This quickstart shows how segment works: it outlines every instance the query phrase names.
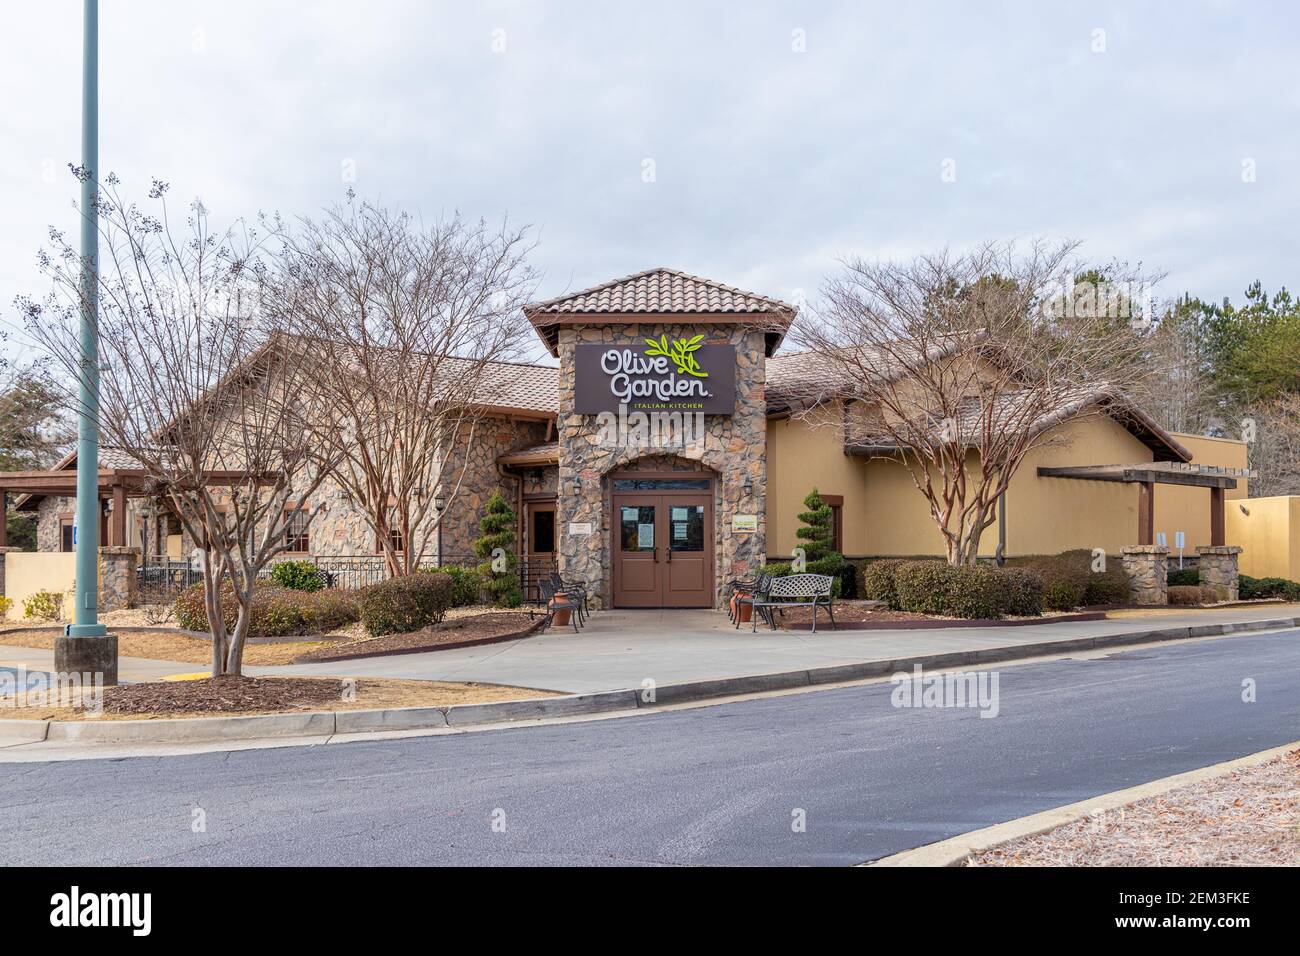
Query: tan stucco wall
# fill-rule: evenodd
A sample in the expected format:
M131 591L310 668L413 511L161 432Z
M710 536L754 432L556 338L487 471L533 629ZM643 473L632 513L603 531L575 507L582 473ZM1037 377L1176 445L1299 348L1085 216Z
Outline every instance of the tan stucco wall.
M867 469L862 461L844 454L839 408L835 407L819 413L815 422L799 419L773 420L769 422L767 448L768 554L775 556L789 556L796 545L797 514L804 510L802 500L814 487L822 494L839 495L844 497L842 517L845 555L850 556L868 555Z
M1278 496L1252 499L1242 502L1250 514L1245 514L1237 504L1229 504L1225 514L1225 535L1228 543L1239 545L1244 549L1238 560L1241 573L1254 577L1281 577L1291 580L1300 580L1300 496Z
M17 620L23 617L23 600L41 590L64 594L73 590L75 585L75 552L11 552L5 556L5 595L14 601L8 613L9 620ZM69 610L68 599L64 598L65 612Z
M886 459L863 460L843 455L839 408L831 408L814 420L795 418L768 422L768 499L769 555L788 555L796 542L797 514L809 489L844 496L843 526L845 554L851 555L942 555L942 540L929 515L927 504L901 463ZM1114 554L1137 539L1137 488L1130 484L1037 477L1039 466L1151 462L1152 451L1122 426L1109 417L1089 416L1064 425L1051 434L1051 442L1031 452L1011 483L1007 497L1008 555L1054 553L1077 548L1102 548ZM1209 544L1209 489L1158 484L1156 491L1155 530L1167 532L1171 546L1177 530L1186 532L1186 553L1193 554L1196 545ZM1240 442L1179 435L1198 463L1245 468L1245 445ZM984 532L980 553L992 556L998 543L996 523ZM1245 480L1228 498L1246 497Z

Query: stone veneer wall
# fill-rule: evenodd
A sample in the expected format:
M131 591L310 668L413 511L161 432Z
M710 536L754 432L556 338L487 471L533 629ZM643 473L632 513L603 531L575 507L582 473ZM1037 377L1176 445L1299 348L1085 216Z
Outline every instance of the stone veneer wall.
M487 500L499 490L512 509L518 512L519 478L513 475L502 475L495 461L501 454L544 443L547 427L547 422L493 418L479 423L472 444L461 441L444 471L448 498L458 479L459 485L443 519L443 549L449 560L457 560L472 553L474 543L481 533L479 525ZM460 471L462 464L465 469L462 479Z
M1238 556L1244 550L1238 546L1197 546L1197 551L1201 586L1212 590L1220 601L1237 601L1239 597L1239 579Z
M560 445L557 509L560 573L586 580L599 606L610 604L612 581L610 570L612 541L609 523L609 472L619 470L665 470L665 454L677 469L688 462L715 473L715 599L730 578L747 576L763 563L765 551L765 458L766 454L765 341L763 331L736 325L711 325L704 321L683 324L599 325L560 329L558 343L560 361L558 434ZM706 344L735 344L737 352L736 407L733 416L706 415L704 438L683 448L611 447L601 443L596 416L574 413L574 346L588 343L640 346L644 339L667 333L670 338L706 332ZM731 525L734 514L752 514L758 517L757 534L732 534ZM567 535L570 522L591 522L593 537ZM752 482L752 493L746 495L743 488L746 477Z
M70 497L54 496L46 496L37 503L37 519L36 530L37 550L41 552L58 552L61 546L59 524L59 515L73 512L75 508L75 499Z

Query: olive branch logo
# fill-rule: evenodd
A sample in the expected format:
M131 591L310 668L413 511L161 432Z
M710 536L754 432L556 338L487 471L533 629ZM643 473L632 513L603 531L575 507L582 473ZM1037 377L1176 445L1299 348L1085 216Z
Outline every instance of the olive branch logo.
M685 374L700 378L708 378L708 373L701 370L699 363L694 354L702 345L705 334L700 334L688 339L675 339L670 346L666 332L658 341L648 338L644 340L649 347L645 354L649 356L664 356L670 359L675 365L678 373Z

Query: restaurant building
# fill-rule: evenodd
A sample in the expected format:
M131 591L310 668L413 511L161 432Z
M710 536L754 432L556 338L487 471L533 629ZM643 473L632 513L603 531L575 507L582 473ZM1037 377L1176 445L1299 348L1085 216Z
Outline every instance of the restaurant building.
M524 312L557 365L496 363L489 426L463 453L464 476L443 517L442 561L469 556L486 500L498 490L516 507L520 556L533 574L552 569L584 580L605 607L716 607L728 581L750 575L767 560L792 554L803 498L815 487L833 510L837 548L849 558L943 554L943 547L924 500L895 454L854 442L843 402L828 401L809 411L807 397L827 371L815 354L781 351L795 308L783 301L662 267L527 306ZM1117 556L1128 545L1181 542L1188 557L1198 545L1225 544L1225 503L1247 495L1245 443L1169 433L1138 407L1099 395L1095 408L1052 425L1053 440L1032 452L1005 495L1002 540L1007 556L1102 548ZM188 548L173 520L132 492L132 465L103 450L104 542L145 554L185 554ZM338 489L327 483L320 489L328 508L294 537L294 554L330 567L375 558L378 547ZM56 551L69 547L75 458L69 455L40 487L23 488L16 506L39 514L39 550ZM984 535L981 552L993 556L1000 538L997 525Z

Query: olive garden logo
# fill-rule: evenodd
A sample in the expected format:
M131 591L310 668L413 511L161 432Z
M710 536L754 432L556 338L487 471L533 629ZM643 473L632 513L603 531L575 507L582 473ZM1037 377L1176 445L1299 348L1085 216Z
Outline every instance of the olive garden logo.
M735 385L737 359L735 346L731 344L705 344L705 334L687 334L677 337L663 334L655 338L643 338L641 344L607 345L579 343L574 350L574 410L581 414L597 414L604 411L616 412L623 404L632 410L698 412L727 415L734 413L736 396Z
M644 339L648 347L645 354L649 356L661 356L669 358L675 365L678 373L691 375L700 378L708 378L708 373L702 370L694 354L702 345L704 335L700 334L688 339L675 339L670 349L667 334L662 334L659 341Z

